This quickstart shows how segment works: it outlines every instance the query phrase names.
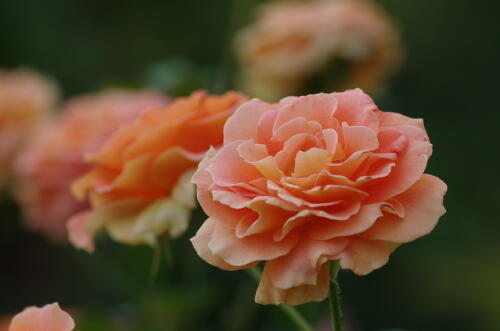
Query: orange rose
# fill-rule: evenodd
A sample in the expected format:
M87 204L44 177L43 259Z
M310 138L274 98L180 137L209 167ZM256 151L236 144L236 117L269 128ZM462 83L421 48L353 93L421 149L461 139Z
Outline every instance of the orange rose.
M224 145L216 152L210 153L201 163L193 178L198 190L198 200L209 217L192 240L199 255L209 263L226 270L245 269L266 261L256 298L257 303L295 305L324 299L328 292L330 260L339 261L341 267L360 275L365 275L387 263L390 253L399 245L416 239L430 232L445 211L442 204L447 185L436 177L423 173L432 151L422 120L412 119L399 114L380 111L369 96L357 89L348 92L285 98L275 105L255 99L242 104L227 122L224 129Z
M87 208L87 204L77 201L70 192L71 183L90 169L90 165L85 163L83 158L88 153L95 152L114 131L123 125L131 122L140 114L152 107L165 106L169 101L158 92L147 91L109 90L94 94L75 98L68 101L63 107L62 114L39 129L16 163L16 169L19 179L17 198L22 206L25 218L29 227L42 232L53 239L61 239L65 237L66 228L65 224L68 218L75 213Z
M154 244L158 235L167 233L173 238L183 233L187 226L191 211L195 205L194 188L190 182L191 174L210 146L219 146L222 142L222 128L227 119L238 105L246 98L242 94L231 92L218 96L212 96L200 91L187 98L180 98L167 107L150 112L115 134L99 152L87 159L97 165L91 171L76 182L73 187L74 193L81 199L88 195L92 206L92 210L74 216L69 225L70 237L75 246L89 250L93 249L92 239L98 228L105 227L110 235L117 241L132 244Z
M70 331L74 329L75 324L71 316L60 308L57 303L52 303L39 308L40 307L29 307L24 310L13 318L8 331Z
M385 78L395 72L401 61L401 47L398 33L390 19L375 2L363 0L319 0L315 1L283 1L264 5L261 9L256 23L242 31L236 40L236 44L241 70L241 84L244 91L252 95L268 100L275 100L288 95L302 94L308 91L342 90L346 88L361 87L368 90L379 89Z
M54 84L50 81L36 73L25 69L21 69L13 71L6 71L0 70L0 182L3 182L10 174L11 163L18 151L29 136L34 128L41 123L54 108L57 100L58 92Z

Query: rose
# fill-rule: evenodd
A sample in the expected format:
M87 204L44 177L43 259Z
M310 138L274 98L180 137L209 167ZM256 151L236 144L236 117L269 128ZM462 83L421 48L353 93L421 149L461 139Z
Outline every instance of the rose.
M401 61L402 53L398 32L387 14L373 1L345 0L320 0L318 1L292 1L267 4L261 7L256 22L241 32L236 38L236 48L241 70L241 85L244 91L254 96L273 101L285 96L299 94L313 90L329 91L355 87L360 87L372 91L381 87L385 79L397 70Z
M199 202L209 217L192 240L195 249L204 260L222 269L235 270L252 267L262 261L266 261L256 298L257 303L295 305L324 299L328 290L330 260L339 261L341 267L362 276L386 264L390 253L399 245L416 239L430 232L445 211L441 203L447 186L436 177L423 173L432 151L422 120L412 119L399 114L380 111L369 96L358 89L341 93L323 94L286 98L273 105L254 99L241 105L224 126L224 145L217 151L212 151L201 163L193 178L197 188Z
M57 88L53 82L35 72L25 69L19 69L10 71L0 70L0 183L5 181L11 174L11 165L18 151L30 136L32 132L40 123L44 121L51 111L54 110L58 95Z
M8 331L70 331L74 329L75 325L71 316L60 308L57 303L52 303L39 308L40 307L28 307L18 314L13 318Z
M235 108L246 98L239 93L229 92L221 96L215 96L199 91L186 98L179 98L168 107L149 112L133 123L114 134L100 151L87 159L95 164L91 171L76 182L73 187L75 193L81 200L88 196L93 209L73 217L69 224L70 238L75 246L89 250L93 250L92 238L97 230L104 227L114 240L129 244L154 244L157 237L163 234L173 237L181 235L187 227L188 220L195 203L194 188L190 182L191 174L210 146L219 146L222 142L222 127Z
M49 121L39 129L21 154L16 163L16 172L18 176L18 187L16 195L22 207L24 216L29 227L43 233L53 239L60 240L66 237L66 221L71 215L86 208L86 204L79 202L71 195L70 186L74 180L89 170L90 166L84 162L84 156L88 153L95 152L111 134L123 125L132 121L142 113L152 107L159 107L168 104L168 99L160 93L153 91L108 90L97 93L70 99L62 108L62 114Z

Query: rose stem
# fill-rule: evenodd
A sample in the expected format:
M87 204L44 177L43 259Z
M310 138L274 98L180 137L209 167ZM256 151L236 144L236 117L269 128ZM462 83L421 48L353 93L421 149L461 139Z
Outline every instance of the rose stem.
M301 331L313 331L312 327L308 323L300 313L300 312L293 307L285 305L278 305L281 309ZM253 267L245 270L251 275L253 279L259 282L261 277L261 272L257 267Z
M158 275L160 267L162 255L162 247L161 243L158 239L154 244L153 248L153 252L151 265L149 279L150 284L154 283Z
M339 262L335 261L331 263L330 270L330 276L331 282L329 292L329 298L331 317L333 331L342 331L341 316L340 293L340 287L337 280L337 275L339 268Z
M157 277L160 270L162 258L165 257L167 267L172 267L173 261L170 244L170 239L168 233L157 237L153 246L153 251L152 262L150 272L150 282L151 284L155 282Z

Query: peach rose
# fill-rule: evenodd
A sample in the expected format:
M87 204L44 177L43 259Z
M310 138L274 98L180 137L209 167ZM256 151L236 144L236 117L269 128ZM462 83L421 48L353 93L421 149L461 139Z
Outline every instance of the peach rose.
M436 177L423 173L432 149L422 121L394 113L380 111L369 96L358 89L339 93L310 95L302 97L288 97L275 104L270 104L254 99L240 106L224 126L224 145L219 151L210 153L201 163L193 178L197 188L199 202L209 217L201 227L192 241L197 253L209 263L226 270L248 269L262 261L266 261L256 298L257 303L295 305L324 299L328 292L330 260L339 261L341 267L360 275L365 275L387 263L390 253L399 245L416 239L430 232L445 211L442 203L447 186Z
M242 94L230 92L220 96L212 96L200 91L186 98L179 98L168 107L149 112L133 123L116 133L99 152L87 159L97 165L91 171L76 182L73 187L75 195L82 199L88 195L93 209L74 216L70 222L69 227L71 241L76 247L93 250L92 238L98 229L104 227L114 240L129 244L155 244L157 236L166 233L171 237L176 237L182 234L187 227L191 211L195 205L195 196L194 187L190 182L192 173L209 148L221 145L223 125L234 110L245 98Z
M152 107L165 106L169 102L163 94L153 91L108 90L94 94L73 98L64 105L60 116L55 118L39 129L16 163L16 171L19 181L16 196L22 207L25 218L29 227L39 231L54 239L65 239L66 231L65 224L68 218L75 213L87 208L87 204L77 201L70 192L71 183L90 169L90 165L84 162L84 154L95 152L111 134L123 125L130 123L140 114Z
M58 97L58 91L54 83L36 73L26 69L19 69L10 71L0 70L0 183L4 182L11 174L11 165L12 161L22 145L30 135L35 127L41 123L54 108Z
M52 303L39 308L40 307L29 307L24 310L13 318L8 331L70 331L74 329L75 325L71 316L60 308L57 303Z
M347 88L360 87L372 91L380 88L384 80L399 68L402 53L398 32L387 15L376 3L366 0L317 0L315 1L283 1L264 5L261 9L256 23L242 31L236 40L236 44L241 70L241 85L244 91L251 95L272 101L288 95L302 94L308 91L341 90Z

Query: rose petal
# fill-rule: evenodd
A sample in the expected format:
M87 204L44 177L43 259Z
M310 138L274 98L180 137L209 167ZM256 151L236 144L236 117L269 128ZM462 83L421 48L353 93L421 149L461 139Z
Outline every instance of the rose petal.
M445 212L443 205L443 198L447 188L446 184L436 177L426 174L424 174L412 187L405 192L392 199L397 201L403 205L405 214L403 218L394 214L386 214L375 223L369 230L362 234L363 238L375 240L383 240L400 243L410 242L431 232L439 219Z
M316 174L326 167L329 163L331 158L331 154L327 150L316 148L312 148L304 152L300 151L296 154L295 163L295 167L292 176L299 177L305 177L309 175Z
M410 118L401 114L392 112L377 112L377 115L380 121L380 127L388 127L404 125L412 125L417 127L425 131L424 125L422 119L416 119Z
M70 315L62 310L57 303L53 303L44 306L40 308L36 307L29 307L14 317L9 327L9 331L70 331L74 329L75 323Z
M365 275L381 267L387 263L391 250L389 246L385 241L369 240L360 239L355 237L349 238L349 243L345 250L340 255L340 265L342 269L349 269L358 275Z
M273 141L278 141L285 142L296 134L303 133L307 134L314 135L321 130L321 125L317 122L313 121L309 121L303 117L297 117L282 125L276 129L273 135Z
M354 235L362 232L370 228L376 221L379 218L383 215L381 210L382 202L377 204L365 205L361 207L358 213L346 220L341 221L335 220L317 219L309 226L309 235L312 239L319 240L328 240L339 237Z
M277 162L274 157L270 156L265 145L256 144L251 141L245 141L238 146L238 152L241 158L259 170L264 177L275 180L279 180L284 174L278 166Z
M357 126L350 126L342 125L343 145L343 149L346 155L348 156L358 151L371 151L376 150L379 146L377 135L374 131L367 127Z
M282 289L288 289L303 285L316 285L317 278L322 264L331 259L335 258L347 245L349 241L345 237L332 240L326 241L303 240L288 254L273 260L266 263L266 271L273 286Z
M94 251L93 237L95 233L100 226L96 227L95 231L90 234L87 230L87 226L86 225L91 216L92 212L91 210L86 210L75 215L71 217L68 221L66 225L68 233L69 241L77 248L87 250L89 253Z
M238 153L238 147L241 143L241 141L234 141L222 147L214 157L213 162L209 165L207 170L210 174L212 176L213 182L219 186L231 186L240 183L247 183L250 181L261 177L260 172L253 166L244 161Z
M211 240L212 234L215 228L215 222L209 217L202 225L198 230L195 236L190 239L196 251L201 258L210 264L224 270L232 271L236 270L245 269L254 266L259 262L254 262L247 265L241 266L234 266L227 263L221 258L213 254L211 250L209 249L208 244Z
M218 222L217 222L210 241L208 245L213 254L219 256L227 263L234 266L243 266L255 262L265 260L271 260L288 253L298 241L298 234L288 236L282 242L273 242L272 233L267 233L257 234L241 238L237 237L234 230Z
M333 116L337 108L337 100L329 95L327 94L315 94L317 95L301 96L302 97L288 98L280 103L281 109L275 122L274 131L277 132L277 129L286 123L298 117L304 117L306 120L318 122L323 128L331 127Z
M305 190L304 189L303 194L307 199L308 201L317 202L326 202L337 201L342 200L351 202L354 201L360 201L369 195L369 194L361 190L347 186L339 185L327 185L323 186L317 186L311 189Z
M257 141L258 143L266 145L268 150L269 154L274 155L280 150L284 147L282 142L272 140L274 123L276 118L278 114L278 110L271 110L262 114L257 126L257 134L258 138Z
M151 181L149 172L154 158L150 155L144 155L126 163L121 173L114 181L112 185L112 189L127 191L137 191L144 194L152 193L153 194L159 192L158 189Z
M389 175L383 178L379 179L376 185L371 185L370 192L369 202L375 202L387 200L405 191L415 183L422 175L427 165L427 161L432 153L432 147L425 132L421 129L414 126L405 125L397 128L408 138L408 143L404 152L399 156L395 162L396 164Z
M265 266L265 268L256 293L255 302L259 304L275 304L273 305L283 304L293 306L315 301L318 302L322 301L327 297L330 282L329 273L329 263L324 263L318 274L317 280L315 285L303 285L284 290L273 286L269 278L270 278Z
M283 225L287 219L294 215L294 212L289 211L277 206L272 205L268 203L268 200L263 197L263 199L257 199L248 204L247 207L256 213L257 217L254 216L245 218L242 222L242 219L236 228L236 237L241 238L256 234L265 232Z
M190 154L185 153L181 148L176 147L167 150L157 156L150 168L149 179L157 188L161 188L163 192L170 192L177 182L182 174L190 170L195 168L197 164L197 160L193 159ZM130 163L129 161L126 166Z
M239 140L257 139L258 124L261 116L266 112L270 110L270 105L258 99L252 99L239 106L231 117L227 121L224 127L224 145L226 145Z
M360 89L356 89L338 93L333 93L338 103L337 109L334 116L341 122L346 122L352 126L365 126L377 133L379 129L379 120L377 114L374 112L378 109L373 100Z

